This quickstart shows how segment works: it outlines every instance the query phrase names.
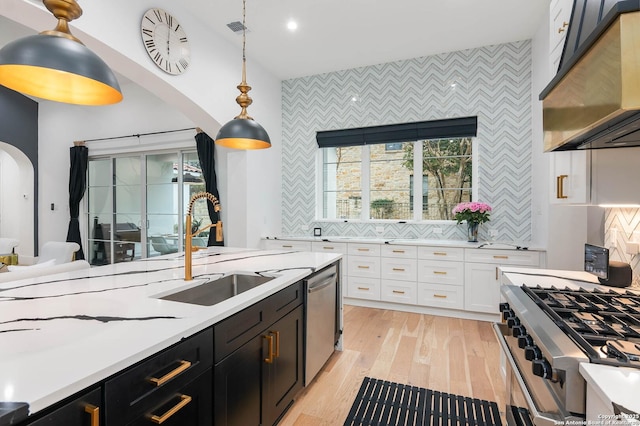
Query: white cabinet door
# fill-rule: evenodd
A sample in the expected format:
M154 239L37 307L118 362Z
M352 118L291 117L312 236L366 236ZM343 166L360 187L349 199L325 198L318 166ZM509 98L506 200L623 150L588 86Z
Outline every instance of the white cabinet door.
M499 314L500 291L499 265L495 264L471 263L467 263L465 267L464 304L464 309L470 311L492 313Z
M574 0L552 0L550 6L550 19L549 23L550 33L550 57L551 75L555 76L558 70L560 60L563 52L565 41L569 26Z
M550 153L550 169L552 173L550 181L550 202L553 204L586 204L590 202L590 177L591 155L590 151L568 151Z

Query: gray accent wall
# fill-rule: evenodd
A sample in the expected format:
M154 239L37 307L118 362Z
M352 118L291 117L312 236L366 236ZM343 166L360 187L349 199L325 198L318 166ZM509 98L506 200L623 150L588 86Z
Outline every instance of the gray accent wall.
M531 40L484 47L287 80L282 83L283 133L282 236L311 236L314 227L321 227L323 235L379 237L374 230L379 223L352 221L316 221L316 169L318 148L315 139L315 131L369 126L478 115L478 134L477 181L478 201L488 202L494 209L490 222L481 226L479 239L524 244L532 240L532 184ZM448 221L428 224L384 222L384 238L466 239L466 227ZM433 233L434 228L440 228L442 234ZM489 228L497 234L489 238Z

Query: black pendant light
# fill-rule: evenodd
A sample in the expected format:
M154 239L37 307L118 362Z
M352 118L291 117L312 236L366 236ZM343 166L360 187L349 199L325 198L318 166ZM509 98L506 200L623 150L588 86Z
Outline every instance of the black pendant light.
M252 89L246 82L246 28L245 24L246 14L246 0L243 0L243 45L242 68L242 81L237 87L241 93L235 100L241 107L241 113L228 123L221 127L215 139L215 143L222 146L244 150L269 148L271 145L269 137L264 128L250 117L247 112L247 107L253 102L247 93Z
M82 15L82 10L75 0L43 0L44 6L59 20L55 29L19 39L5 45L0 51L0 84L23 94L60 102L85 105L105 105L120 102L123 97L117 79L106 63L71 34L68 23Z

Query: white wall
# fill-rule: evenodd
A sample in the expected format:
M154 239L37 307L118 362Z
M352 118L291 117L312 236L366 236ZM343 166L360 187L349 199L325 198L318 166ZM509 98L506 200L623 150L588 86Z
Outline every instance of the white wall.
M183 124L200 127L214 138L221 125L239 113L235 98L238 94L236 87L241 78L241 49L214 35L198 18L181 11L176 3L169 0L141 0L134 2L123 0L83 4L84 15L72 24L72 32L115 70L158 98L150 111L126 103L104 107L84 107L42 102L40 110L40 226L40 242L66 237L68 169L68 149L73 141L173 129ZM255 101L248 111L269 133L273 148L254 152L236 152L222 148L217 150L218 174L225 224L226 245L258 247L262 228L273 234L280 229L281 169L281 98L280 81L249 58L247 81L253 88L250 94ZM186 74L172 77L157 69L144 51L139 34L139 22L144 11L152 7L160 7L171 11L187 30L191 45L192 64ZM55 26L50 13L41 6L25 0L3 0L0 4L0 15L38 31ZM125 88L125 97L145 96L138 89ZM233 202L224 202L230 197L243 199L236 209ZM243 178L230 180L226 178L227 170ZM60 207L56 211L46 210L52 201ZM171 106L164 111L159 100Z

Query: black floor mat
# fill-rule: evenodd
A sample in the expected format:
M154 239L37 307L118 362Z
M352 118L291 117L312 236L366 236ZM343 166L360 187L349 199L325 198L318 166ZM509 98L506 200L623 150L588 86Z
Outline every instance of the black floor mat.
M345 422L344 426L367 425L385 426L412 425L502 425L498 407L495 402L476 399L375 379L365 377Z

